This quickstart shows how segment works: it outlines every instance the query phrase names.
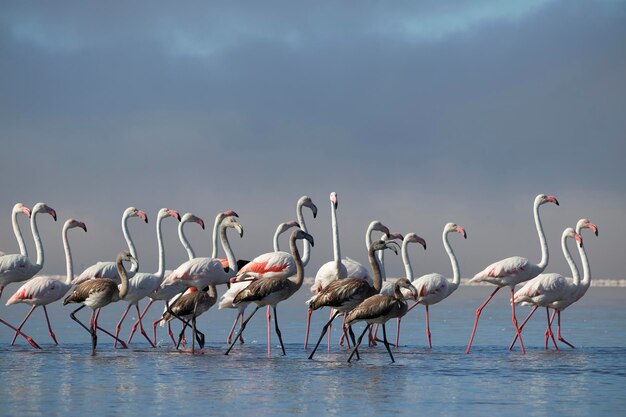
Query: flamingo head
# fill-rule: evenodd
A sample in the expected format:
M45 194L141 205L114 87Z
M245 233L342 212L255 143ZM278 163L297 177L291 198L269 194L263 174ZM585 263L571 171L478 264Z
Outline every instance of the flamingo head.
M406 242L413 242L421 244L424 248L426 251L426 242L425 240L414 233L409 233L407 234L406 234L403 240L403 245L405 241Z
M160 219L162 219L166 217L171 217L175 218L179 221L181 220L180 213L179 215L178 211L166 208L163 208L159 210L158 217Z
M541 194L536 197L535 201L535 205L539 206L540 205L547 203L553 203L557 205L558 207L559 203L555 196L553 196L542 194Z
M445 227L444 228L445 233L454 232L456 232L460 234L466 239L467 237L466 232L464 228L454 223L447 223Z
M238 215L235 211L231 210L227 210L221 213L223 217L231 217L229 216L235 217L239 217Z
M65 223L64 227L68 229L78 227L82 228L85 232L87 232L87 228L84 222L72 219L68 219Z
M290 238L292 241L305 239L312 245L310 246L314 246L314 240L313 236L306 232L298 228L298 229L294 230Z
M297 221L287 221L289 222L281 223L279 226L279 234L282 233L283 233L293 227L301 228Z
M118 253L117 257L117 261L118 263L126 261L132 263L136 268L137 269L139 268L138 261L131 255L129 251L125 250L123 250Z
M593 223L587 219L583 218L578 221L576 226L576 230L579 234L583 228L589 228L597 237L598 235L598 227Z
M393 240L384 241L382 240L377 240L372 243L370 247L369 251L373 253L374 252L383 250L388 249L392 250L397 256L398 252L397 248L399 247L398 243Z
M224 219L221 224L221 228L233 228L238 231L240 237L244 237L243 236L244 231L242 225L238 222L237 221L235 217L231 216L229 216Z
M297 205L300 206L307 207L312 210L313 216L315 219L317 215L317 209L316 205L312 202L311 198L307 196L302 196L299 201Z
M377 220L376 220L371 222L369 228L372 230L378 231L383 233L390 236L390 232L387 226L386 226L379 221Z
M575 239L579 246L580 247L582 247L583 243L581 235L575 231L574 230L573 228L569 227L567 228L566 228L563 234L564 237L567 237Z
M57 215L55 210L44 203L41 202L36 204L33 208L31 212L31 216L37 213L43 212L47 213L51 215L56 222L57 218Z
M183 215L181 219L181 225L188 222L193 222L198 224L202 227L203 231L205 228L205 224L203 220L192 213L187 212Z
M25 215L29 218L30 218L31 214L31 210L22 203L16 203L13 208L13 213L20 214L18 213L22 213Z
M330 195L330 201L334 208L337 209L338 205L337 194L336 192L331 192Z
M146 223L148 223L148 218L146 212L145 212L134 207L130 207L126 210L129 211L128 217L138 217L144 221Z
M385 240L398 240L403 241L404 237L401 233L393 232L389 232L391 233L387 234L387 239Z
M400 278L394 282L394 287L398 289L403 288L404 288L410 291L413 299L417 301L418 294L417 290L411 283L407 278Z

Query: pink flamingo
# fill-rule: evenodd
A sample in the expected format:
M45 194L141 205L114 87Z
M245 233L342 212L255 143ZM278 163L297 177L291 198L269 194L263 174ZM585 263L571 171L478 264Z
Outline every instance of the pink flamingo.
M535 198L533 207L535 223L537 230L541 246L542 257L539 264L533 264L528 259L521 257L512 257L493 263L480 272L475 275L469 282L488 282L497 286L497 287L485 301L477 309L471 336L466 351L467 355L470 351L475 334L479 318L482 311L487 304L500 289L505 286L509 286L511 291L511 298L513 298L515 285L533 278L544 271L548 263L549 258L548 249L542 224L539 215L539 207L546 203L552 203L560 205L555 197L541 194ZM516 317L515 310L515 304L512 302L512 321L520 341L522 353L526 353L524 347Z
M62 298L72 286L73 272L72 256L67 235L69 229L79 227L81 227L86 233L87 229L84 223L73 219L68 219L65 223L62 230L62 240L65 252L66 259L67 275L65 281L48 276L38 276L29 280L18 289L8 301L7 305L22 303L31 305L31 308L17 329L17 330L10 345L13 345L20 331L33 312L38 306L42 306L44 311L50 335L56 346L59 344L51 327L46 307L49 304Z
M572 279L561 277L563 276L549 278L545 277L559 274L549 274L541 275L530 281L515 294L514 302L535 305L520 326L520 332L539 306L535 301L544 301L548 315L548 308L554 308L553 316L548 318L548 324L545 336L545 348L547 348L548 338L551 337L556 349L558 349L551 328L555 313L559 316L557 331L557 338L572 348L575 347L562 337L560 329L560 312L581 298L586 292L589 287L591 278L588 260L584 246L580 237L582 230L586 228L592 230L597 237L599 228L587 219L583 218L578 221L575 232L581 240L577 248L583 264L583 278L581 282L579 272L565 244L566 232L568 237L572 237L571 231L566 230L562 239L563 252L572 272ZM553 303L546 303L544 299L553 298ZM517 339L517 336L511 344L509 350L513 347ZM548 280L552 282L542 282Z

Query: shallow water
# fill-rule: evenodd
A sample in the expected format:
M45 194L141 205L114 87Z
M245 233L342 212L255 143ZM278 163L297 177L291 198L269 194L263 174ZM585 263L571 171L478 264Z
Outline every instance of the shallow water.
M345 415L351 411L364 415L483 415L487 413L515 415L544 416L622 415L626 402L623 388L626 383L626 288L592 288L580 302L562 313L563 335L578 348L573 350L563 345L560 351L542 349L545 313L538 311L523 333L528 354L521 355L518 346L512 353L506 349L513 335L507 296L500 293L484 311L471 355L464 354L476 307L493 290L489 287L462 287L449 300L431 308L432 351L425 347L424 308L418 307L403 320L401 347L393 350L397 363L391 364L384 346L361 349L361 360L347 364L348 350L337 346L339 319L333 329L332 354L323 345L311 362L302 348L305 312L303 301L310 295L304 290L277 309L288 356L282 356L274 333L270 360L266 356L264 313L260 311L246 330L246 343L225 356L225 338L234 315L232 310L209 310L199 321L199 328L206 333L207 345L202 354L194 355L173 350L163 328L158 328L159 346L153 350L139 334L129 349L113 349L109 336L99 335L98 356L90 357L90 336L68 317L71 308L56 305L48 309L61 346L55 347L49 338L42 312L36 311L24 330L41 344L44 350L36 351L21 339L11 348L8 328L0 327L0 403L2 416L111 415L246 415L265 416L303 414L308 415ZM29 309L25 306L1 307L0 316L15 325ZM112 330L125 304L118 304L101 314L100 324ZM328 311L315 312L312 337L315 341ZM395 324L389 324L388 335L395 339ZM160 311L156 308L148 314L153 321ZM121 333L128 336L129 319ZM87 312L81 311L78 316L87 321ZM529 310L520 307L520 317Z

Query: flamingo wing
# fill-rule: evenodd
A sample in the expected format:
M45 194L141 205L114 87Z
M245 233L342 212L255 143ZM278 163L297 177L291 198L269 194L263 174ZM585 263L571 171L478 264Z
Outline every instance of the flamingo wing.
M20 254L11 254L0 257L0 282L5 277L10 278L9 282L23 280L27 279L32 277L31 268L32 264L28 258Z
M289 277L296 274L295 263L291 254L281 251L266 253L257 257L245 265L238 273L239 276L245 274L259 278L269 278L277 276L284 277Z
M527 258L519 257L515 256L498 261L488 266L482 271L476 274L471 281L487 281L492 278L502 278L514 275L525 270L528 266L529 262Z
M9 299L6 304L7 305L23 302L32 303L38 301L42 304L48 304L58 300L66 293L69 288L64 282L57 278L48 276L38 276L28 281L19 288Z

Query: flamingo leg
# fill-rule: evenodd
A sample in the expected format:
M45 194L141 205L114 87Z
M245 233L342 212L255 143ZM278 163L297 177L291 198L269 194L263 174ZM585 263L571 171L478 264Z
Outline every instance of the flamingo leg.
M549 309L547 306L546 308L547 322L548 324L547 331L552 340L554 346L557 351L559 350L555 340L554 335L551 328L550 314Z
M257 306L247 319L243 322L239 331L240 335L244 330L248 322L260 308L260 306ZM225 353L225 355L228 355L230 351L233 347L236 342L236 338L231 344L228 349Z
M49 333L51 337L57 346L58 346L58 343L55 335L53 331L52 330L48 315L47 310L45 305L44 304L43 308L46 319L48 325Z
M515 303L511 303L512 307L512 322L515 328L517 336L518 336L521 348L521 350L522 354L525 354L525 350L520 330L518 324L515 311ZM511 300L515 299L514 298L514 287L511 287Z
M390 345L387 339L386 332L386 328L385 323L382 324L383 332L383 341L388 352L390 356L392 363L396 362L395 361L390 348Z
M348 331L350 336L352 340L353 346L356 346L357 343L356 342L355 335L353 331L351 326L348 326ZM356 353L357 360L360 360L360 356L357 348Z
M306 350L308 346L309 333L310 329L310 322L312 313L312 309L308 307L307 312L307 321L306 328L304 345L304 349Z
M95 311L92 311L92 320L91 318L92 324L91 334L92 344L92 348L91 355L94 356L96 355L97 335L97 317Z
M91 329L84 325L75 315L76 313L85 307L85 305L82 305L70 313L70 318L76 322L91 334ZM91 316L89 326L93 326L93 319Z
M10 345L13 346L17 337L26 321L27 321L37 306L33 305L32 305L27 314L21 323L16 330L11 343Z
M227 343L230 344L232 340L232 336L235 330L237 323L239 319L243 314L241 311L238 311L238 313L233 324L227 337Z
M155 348L156 346L149 337L143 327L142 321L141 318L142 314L139 309L138 304L135 304L136 309L138 316L138 320L141 334L146 338L150 344L152 348ZM129 344L130 342L130 337L129 339ZM145 311L144 309L144 313L145 315Z
M483 309L499 290L502 287L497 287L485 301L480 305L476 311L475 319L471 336L465 353L469 355L471 347L475 334L479 318Z
M238 337L241 344L244 344L245 342L243 338L243 337L242 333L239 333ZM244 318L244 310L241 311L240 319L242 324L243 324Z
M418 305L421 303L418 301L416 302L412 305L412 306L408 308L407 313L406 311L405 315Z
M544 349L547 349L548 347L548 341L549 337L548 330L546 327L546 331L544 333ZM558 310L554 309L552 315L549 320L549 324L552 325L556 316Z
M357 350L360 345L365 334L369 329L371 325L369 324L367 324L367 325L359 337L353 350L348 359L348 362L350 362L353 356L357 351Z
M140 315L139 313L138 319L133 325L131 329L131 332L127 341L127 343L130 343L137 329L137 327L141 325L141 319L143 319L148 310L152 305L155 301L154 299L151 299ZM156 344L156 339L155 337L155 343L153 344Z
M32 338L28 336L24 333L20 331L16 328L7 322L1 319L0 318L0 323L5 325L13 330L17 332L25 338L29 343L32 346L37 349L41 349L41 348Z
M267 352L268 358L270 358L271 352L271 313L270 306L268 305L266 310L267 324Z
M276 305L273 306L273 307L275 323L275 330L279 340L283 354L283 356L286 356L286 354L282 338L280 328L279 330L277 315Z
M561 322L560 317L561 311L559 310L557 310L557 336L558 340L564 343L573 349L575 349L575 347L570 343L564 339L561 335L561 331L560 329L561 327L560 320Z
M432 349L431 337L431 333L429 325L429 307L427 304L425 307L426 312L425 316L426 324L426 332L428 343L429 350L430 349Z
M115 349L117 346L117 342L118 338L121 328L122 322L123 322L131 307L131 304L128 304L128 305L120 319L116 326L116 329L114 347Z
M397 350L399 347L400 328L401 324L401 317L398 317L397 320L397 326L396 341L395 346Z
M308 359L312 359L316 351L324 336L328 329L331 325L332 321L341 313L337 310L331 317L327 323L324 326L321 333L319 338L311 354L309 355Z
M328 329L328 334L327 343L328 347L327 348L327 352L330 353L331 336L332 328L332 321L331 324ZM330 308L329 320L331 316L332 317L334 313L334 309Z
M347 312L344 312L344 314L342 324L342 334L341 339L346 341L347 347L349 349L351 348L350 341L350 339L348 337L347 327L345 323L347 316ZM340 345L342 345L341 341L340 340Z
M521 332L528 321L538 308L537 304L531 310L522 323L519 328L520 328L520 332ZM512 350L518 338L516 333L514 338L509 347L509 350Z

